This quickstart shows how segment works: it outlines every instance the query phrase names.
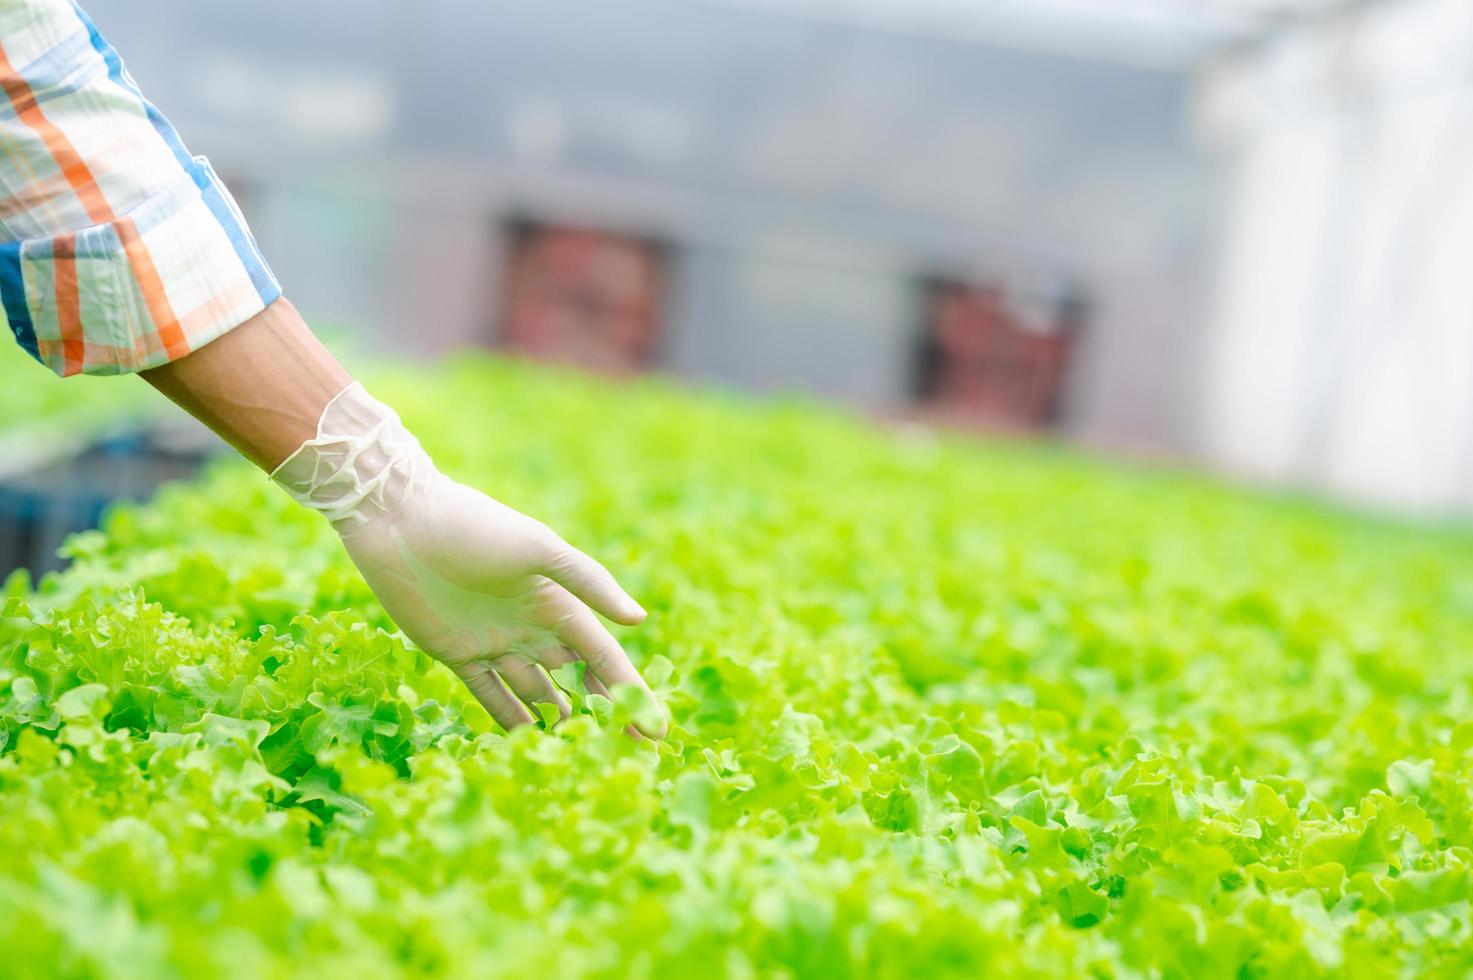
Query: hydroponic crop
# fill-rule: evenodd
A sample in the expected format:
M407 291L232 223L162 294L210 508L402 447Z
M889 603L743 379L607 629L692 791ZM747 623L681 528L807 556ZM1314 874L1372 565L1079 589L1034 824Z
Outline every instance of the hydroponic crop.
M874 427L807 405L752 403L650 383L621 387L479 360L376 380L447 472L547 521L609 565L652 613L647 625L620 635L673 715L665 743L635 742L621 732L630 705L591 698L559 729L499 733L446 670L403 644L322 524L242 463L223 466L72 541L74 567L38 586L12 579L0 631L0 971L6 977L99 976L807 977L1080 975L1173 977L1463 975L1471 969L1473 541L1462 529L1406 527L1238 493L1183 476L1125 470L1047 449L984 445Z

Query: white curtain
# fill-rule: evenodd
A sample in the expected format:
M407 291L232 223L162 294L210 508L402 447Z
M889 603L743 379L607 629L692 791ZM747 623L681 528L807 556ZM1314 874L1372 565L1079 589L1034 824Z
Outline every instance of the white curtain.
M1364 7L1309 25L1209 68L1202 80L1199 120L1218 163L1220 206L1213 305L1200 389L1200 447L1208 457L1231 469L1278 480L1314 485L1355 497L1428 510L1473 508L1473 5L1463 0L1404 0Z

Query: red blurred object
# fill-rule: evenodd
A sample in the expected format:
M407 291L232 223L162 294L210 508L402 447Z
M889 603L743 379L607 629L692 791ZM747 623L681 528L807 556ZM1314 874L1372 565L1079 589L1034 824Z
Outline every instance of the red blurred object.
M521 223L513 227L506 285L502 292L501 340L507 347L531 356L568 363L600 372L622 373L647 367L657 347L663 315L665 252L660 244L634 236L574 226Z
M919 401L928 409L948 417L1028 430L1046 428L1058 420L1068 362L1083 315L1083 303L1071 295L1046 303L1030 298L1025 305L1000 286L937 280L927 285L920 365L916 386Z

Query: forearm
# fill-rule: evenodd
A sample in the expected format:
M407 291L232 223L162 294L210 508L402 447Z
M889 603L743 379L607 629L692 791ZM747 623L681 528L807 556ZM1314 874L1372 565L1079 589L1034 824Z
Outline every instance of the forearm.
M351 376L313 334L293 305L282 297L223 336L180 359L140 373L154 387L204 423L258 466L270 472L314 434L326 404L352 382Z
M319 342L280 291L228 191L203 158L191 157L77 7L65 0L0 5L0 73L16 119L4 127L6 151L0 154L0 192L15 192L0 210L0 315L23 348L61 375L137 373L263 469L294 499L328 518L389 616L418 647L450 666L498 722L508 728L569 714L573 706L547 673L582 660L586 692L609 699L615 687L632 686L645 696L634 722L647 735L663 735L665 726L647 686L596 613L630 626L646 615L607 570L542 524L444 476L390 407L372 398ZM46 92L44 112L32 81Z

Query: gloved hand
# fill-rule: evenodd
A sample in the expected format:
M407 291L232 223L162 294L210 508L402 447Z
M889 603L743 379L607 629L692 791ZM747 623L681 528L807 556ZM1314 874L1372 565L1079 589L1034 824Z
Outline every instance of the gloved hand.
M565 717L571 706L545 672L580 658L586 662L585 682L590 692L609 696L608 686L631 683L649 689L595 611L620 624L637 625L647 614L599 563L568 545L547 526L439 473L414 436L405 429L395 412L354 382L324 408L316 437L306 442L271 474L301 504L324 513L340 534L347 551L392 619L421 649L450 666L497 722L507 729L534 721L536 702L553 703ZM661 738L664 725L643 734Z

